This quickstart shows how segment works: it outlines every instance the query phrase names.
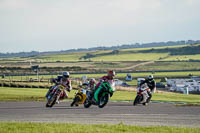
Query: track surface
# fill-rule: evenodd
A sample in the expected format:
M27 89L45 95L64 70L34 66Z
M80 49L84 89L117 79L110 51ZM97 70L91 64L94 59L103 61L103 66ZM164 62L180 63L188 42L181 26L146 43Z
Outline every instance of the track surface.
M200 107L198 106L178 107L174 105L165 103L152 103L147 106L140 105L136 106L132 106L132 103L122 102L109 102L107 106L101 109L95 106L91 106L89 109L85 109L82 104L78 107L70 107L70 102L63 102L57 105L52 108L46 108L44 102L0 102L0 121L20 121L43 122L55 122L78 123L97 124L101 123L114 124L118 124L121 122L125 124L131 125L150 126L152 125L157 126L157 125L162 126L196 127L200 127Z

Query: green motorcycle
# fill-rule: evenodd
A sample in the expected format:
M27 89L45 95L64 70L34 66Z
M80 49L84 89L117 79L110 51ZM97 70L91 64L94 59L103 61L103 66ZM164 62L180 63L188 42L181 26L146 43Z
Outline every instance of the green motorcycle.
M88 90L86 93L87 95L86 101L85 99L84 106L85 108L89 108L91 105L95 105L99 107L99 108L103 108L108 102L110 97L112 97L113 93L114 93L115 89L113 86L112 88L109 82L102 82L98 89L96 90L94 94L90 94L92 93Z

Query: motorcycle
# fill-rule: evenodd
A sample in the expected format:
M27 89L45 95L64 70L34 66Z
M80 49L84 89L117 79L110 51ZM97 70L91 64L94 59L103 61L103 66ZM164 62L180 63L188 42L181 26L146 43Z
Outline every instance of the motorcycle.
M138 89L136 97L133 103L134 106L138 105L136 104L140 104L147 105L148 104L149 96L148 91L150 94L150 88L147 87L147 85L145 85L138 87L137 91Z
M60 98L58 99L62 99L64 96L64 94L62 90L65 88L61 85L57 85L53 87L51 91L48 95L46 95L47 100L46 107L53 107L53 106L56 102L57 97L60 95ZM61 96L60 94L61 92Z
M114 82L112 83L106 82L102 82L98 89L96 90L97 92L99 88L100 89L99 98L98 96L99 101L97 102L94 98L94 94L89 91L86 92L87 96L86 101L85 99L84 106L85 108L89 108L91 105L95 105L99 107L100 108L102 108L108 103L110 96L111 98L113 94L115 90L116 89L112 86L114 86Z
M77 92L76 91L75 96L72 103L71 102L71 107L75 105L78 106L79 104L83 104L85 102L87 95L86 94L86 90L88 90L88 83L83 83L85 84L80 85Z

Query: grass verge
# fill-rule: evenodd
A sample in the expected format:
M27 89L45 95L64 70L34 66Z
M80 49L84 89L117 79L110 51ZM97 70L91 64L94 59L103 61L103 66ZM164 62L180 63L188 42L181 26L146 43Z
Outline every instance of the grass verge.
M20 88L4 87L0 87L0 101L45 101L45 94L47 93L48 89L32 88ZM75 91L76 90L72 90L69 94L69 98L72 99L74 97Z
M0 101L45 101L45 95L48 90L47 89L33 88L16 88L4 87L0 87ZM183 102L192 105L200 105L200 96L198 95L186 95L177 93L167 92L161 92L157 93L154 93L152 99L153 101L157 101L176 102ZM137 92L131 91L116 91L111 98L111 100L116 101L132 101L135 99L136 93ZM74 97L76 90L72 90L69 94L69 99L71 99Z
M120 133L124 132L129 133L198 133L200 132L200 128L184 128L172 127L158 126L150 127L130 126L122 124L112 125L105 124L95 125L76 124L56 123L42 123L18 122L1 122L0 125L0 132L5 133L52 133L94 133L92 132L101 133Z
M157 93L153 93L152 100L153 101L157 101L174 102L181 102L192 105L192 104L195 105L200 105L200 96L198 95L192 95L194 94L188 95L178 93L166 92L159 92ZM111 99L112 100L122 101L123 100L128 101L132 101L134 100L136 96L136 92L132 91L116 91Z

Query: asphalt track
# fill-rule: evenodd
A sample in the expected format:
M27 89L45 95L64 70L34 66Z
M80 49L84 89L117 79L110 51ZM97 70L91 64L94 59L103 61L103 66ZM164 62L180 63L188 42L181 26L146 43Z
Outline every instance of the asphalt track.
M92 106L88 109L84 108L82 104L78 107L70 107L70 101L66 102L63 102L57 105L52 108L46 108L44 102L0 102L0 121L10 121L43 122L56 122L75 123L98 124L102 123L113 124L117 124L121 123L129 125L152 126L167 126L190 127L200 127L200 106L176 106L171 104L165 103L151 103L147 106L140 105L136 106L132 106L132 102L109 102L108 105L101 109L96 106Z

